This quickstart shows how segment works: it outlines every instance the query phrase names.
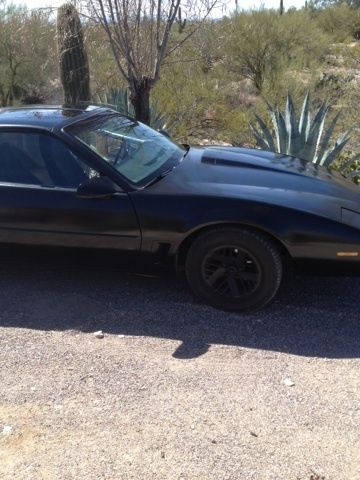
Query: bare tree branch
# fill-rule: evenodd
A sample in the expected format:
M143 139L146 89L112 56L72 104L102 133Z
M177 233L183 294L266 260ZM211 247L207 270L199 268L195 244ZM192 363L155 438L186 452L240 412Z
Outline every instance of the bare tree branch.
M184 44L200 27L202 23L221 0L79 0L85 2L85 13L104 29L108 38L119 72L127 80L131 93L131 100L140 119L144 121L148 121L149 111L149 100L150 90L160 78L161 68L165 59ZM173 34L173 26L179 23L179 32ZM190 25L190 31L184 31L185 25ZM182 21L182 9L186 18ZM141 109L146 109L143 116Z

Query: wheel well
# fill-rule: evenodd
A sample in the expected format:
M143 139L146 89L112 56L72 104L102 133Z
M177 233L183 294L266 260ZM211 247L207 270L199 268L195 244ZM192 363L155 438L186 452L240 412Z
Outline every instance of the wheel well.
M262 235L267 238L275 244L282 256L288 260L290 260L291 257L288 251L281 241L272 235L265 231L260 228L249 226L245 224L231 223L217 224L203 227L193 232L182 241L177 250L176 261L176 268L181 269L184 267L187 254L191 245L194 241L197 238L201 235L212 230L216 230L224 228L244 228L248 230Z

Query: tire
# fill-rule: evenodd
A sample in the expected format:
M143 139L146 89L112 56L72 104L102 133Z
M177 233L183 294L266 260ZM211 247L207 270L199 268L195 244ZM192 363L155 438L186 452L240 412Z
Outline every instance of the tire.
M265 236L244 228L218 228L210 231L196 238L189 250L186 259L185 269L188 282L193 292L204 302L222 310L240 312L257 310L264 306L272 300L278 289L281 281L283 268L281 256L277 247Z

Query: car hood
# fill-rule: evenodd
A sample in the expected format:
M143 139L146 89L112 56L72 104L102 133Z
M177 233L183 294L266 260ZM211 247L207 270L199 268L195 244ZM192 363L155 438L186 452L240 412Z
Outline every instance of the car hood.
M198 194L204 196L218 196L232 198L239 198L285 206L313 212L315 210L326 211L326 217L332 209L336 210L336 214L330 215L338 217L339 207L344 207L360 212L360 188L337 173L331 173L328 169L303 160L288 156L260 150L234 147L212 147L204 148L192 147L178 167L158 184L160 190L183 194Z
M262 185L269 188L285 188L289 190L289 186L296 188L301 187L301 191L322 189L321 182L325 183L327 189L332 188L349 190L356 194L360 193L359 187L336 172L331 172L328 168L294 157L271 152L247 148L231 147L213 147L197 151L201 156L200 160L202 164L218 167L216 177L217 181L229 180L229 175L236 182L242 185L246 184L258 186ZM192 156L196 157L195 151L191 150ZM308 179L317 181L309 183Z

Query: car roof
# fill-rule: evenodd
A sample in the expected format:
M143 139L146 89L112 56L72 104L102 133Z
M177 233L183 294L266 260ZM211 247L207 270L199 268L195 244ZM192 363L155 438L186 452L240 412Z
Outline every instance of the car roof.
M62 127L75 121L80 120L99 113L110 111L110 109L93 106L90 106L84 109L69 108L65 108L61 106L49 106L39 105L41 106L12 107L0 108L0 126L16 126L39 127L51 130L57 127Z

